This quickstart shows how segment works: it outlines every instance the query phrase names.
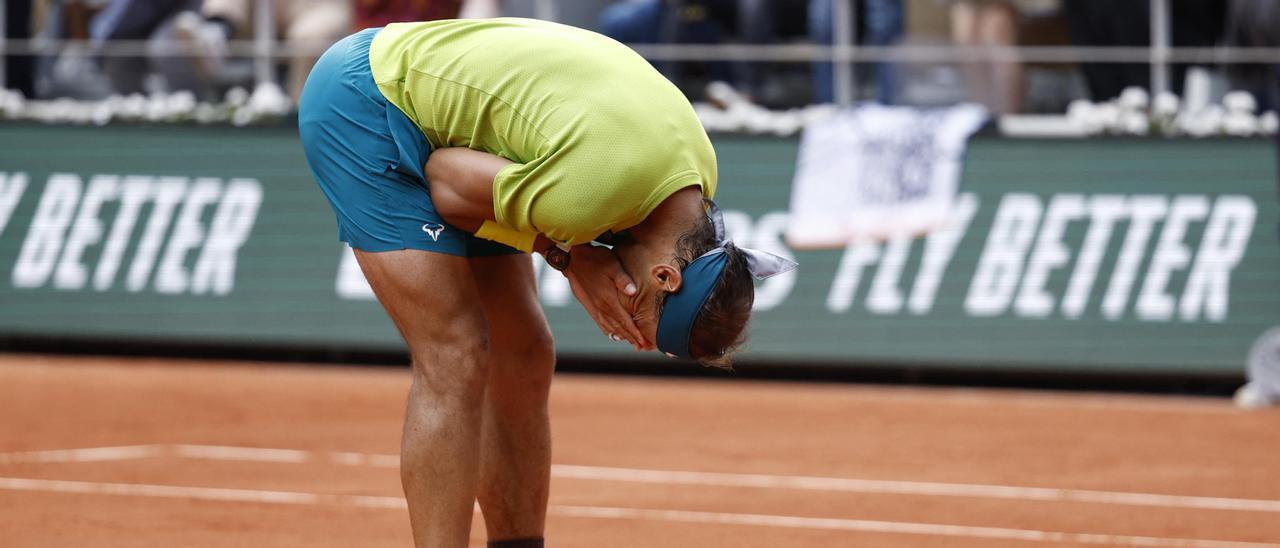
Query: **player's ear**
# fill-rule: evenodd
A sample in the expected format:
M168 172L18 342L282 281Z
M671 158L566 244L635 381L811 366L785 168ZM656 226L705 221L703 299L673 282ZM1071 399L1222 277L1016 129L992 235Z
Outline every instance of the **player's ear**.
M680 270L670 264L664 263L660 263L651 267L650 272L651 278L660 289L670 293L678 291L682 283L682 276Z

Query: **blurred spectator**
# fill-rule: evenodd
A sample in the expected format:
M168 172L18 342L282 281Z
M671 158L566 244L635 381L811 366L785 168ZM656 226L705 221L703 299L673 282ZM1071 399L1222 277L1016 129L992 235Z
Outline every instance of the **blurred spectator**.
M1065 0L1064 9L1073 43L1083 46L1114 46L1149 47L1151 39L1150 28L1151 23L1150 2L1146 0ZM1206 47L1215 45L1222 33L1225 17L1225 3L1220 0L1170 0L1171 40L1173 47ZM1150 88L1150 67L1144 63L1083 63L1083 69L1091 97L1095 101L1105 101L1116 97L1126 88L1132 86ZM1171 90L1180 95L1188 64L1173 64L1171 72Z
M171 26L174 17L185 10L197 9L201 0L112 0L92 18L89 31L94 53L100 56L102 69L114 93L127 94L144 92L146 76L152 72L153 63L163 66L166 60L162 58L167 45L160 30ZM162 55L136 56L101 55L102 49L114 40L150 40L148 51Z
M600 27L603 34L626 43L658 43L713 44L732 42L751 44L775 43L787 36L802 36L805 31L805 0L629 0L612 4L601 13ZM730 82L750 100L776 103L784 100L785 91L778 89L776 74L771 73L769 79L764 78L760 61L738 61L734 62L715 62L705 65L709 70L709 79ZM691 65L659 61L654 64L668 78L678 82L682 80L680 70Z
M355 0L355 24L353 30L361 30L367 28L381 27L394 22L428 21L445 19L468 18L486 18L500 16L501 8L499 0Z
M1224 40L1227 45L1237 47L1280 47L1280 3L1275 0L1229 0ZM1260 111L1275 110L1280 104L1280 64L1240 64L1227 66L1233 88L1249 91L1257 98Z
M733 28L736 10L736 0L623 0L606 7L601 14L599 24L601 33L623 43L648 44L671 43L706 44L722 43ZM680 64L660 60L654 63L655 67L671 80L677 81ZM712 63L711 68L714 79L729 80L729 71L725 63Z
M804 37L807 32L807 6L811 0L738 0L734 10L736 16L734 24L738 41L745 44L758 45L778 43L793 37ZM735 85L749 97L761 102L771 104L786 103L787 90L783 82L781 67L766 67L765 63L757 61L740 61L732 64Z
M33 3L29 0L8 0L0 3L0 7L5 25L0 31L1 37L17 40L24 40L32 37ZM4 59L4 71L0 75L3 80L2 88L18 90L26 97L34 97L34 89L35 70L33 57L29 55L11 55Z
M353 22L352 6L349 0L272 0L271 5L276 34L286 46L298 48L298 52L289 59L286 89L296 102L311 67L326 43L334 43L349 33ZM196 68L207 81L215 81L225 65L229 54L226 42L233 38L252 38L255 0L205 0L200 11L181 14L175 23L175 32L179 40L195 58Z
M1043 16L1058 10L1058 0L954 0L949 2L952 38L960 46L1004 48L1018 46L1021 20L1027 17ZM1026 90L1022 63L1017 60L985 58L979 61L962 63L962 70L971 101L983 104L993 115L1022 112Z
M722 43L732 39L744 44L769 44L807 35L812 42L829 45L834 42L834 0L628 0L609 6L601 15L600 28L603 33L620 41L631 43ZM892 46L901 39L904 27L903 0L853 0L856 38L869 45ZM781 88L779 74L770 71L769 78L764 78L761 62L744 62L730 64L718 63L712 65L713 78L729 80L747 96L766 103L786 103L786 91ZM817 102L833 102L834 69L832 62L814 63L814 94ZM890 104L897 94L897 77L891 63L876 63L873 67L877 84L877 99ZM670 78L676 79L674 63L660 62L655 65Z
M34 15L31 26L38 51L33 77L33 96L41 98L52 97L70 97L82 99L99 99L111 93L111 86L104 75L94 49L99 45L85 46L92 37L90 22L107 1L45 0L32 4ZM77 41L67 46L61 43L66 40Z
M622 42L631 43L719 43L735 32L739 4L740 0L620 0L606 7L600 14L600 32Z
M874 46L889 46L897 44L903 37L905 22L905 12L902 0L859 0L851 2L858 25L854 30L856 42ZM813 42L822 45L832 45L835 41L835 0L810 0L808 5L809 33ZM881 62L872 64L876 82L876 98L881 103L892 104L896 101L899 85L897 71L892 63ZM814 100L819 103L834 103L834 67L832 63L819 62L814 64Z
M393 22L421 21L459 18L464 0L355 0L355 21L354 30L384 26Z
M464 0L458 18L469 19L477 19L498 17L502 15L504 7L501 0Z
M600 32L621 42L627 43L650 44L671 41L675 36L664 36L664 18L670 15L671 11L664 0L623 0L606 7L601 13L599 22Z
M31 28L34 39L48 42L38 47L33 78L33 97L41 98L66 95L76 97L97 98L105 94L107 85L102 80L100 73L84 48L76 48L52 46L47 44L68 39L88 39L88 11L83 4L76 2L58 2L50 0L43 0L32 4L34 15Z

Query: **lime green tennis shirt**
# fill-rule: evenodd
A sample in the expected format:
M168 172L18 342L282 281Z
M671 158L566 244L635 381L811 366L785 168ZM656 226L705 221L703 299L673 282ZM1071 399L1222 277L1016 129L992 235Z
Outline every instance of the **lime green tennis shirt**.
M643 221L657 205L682 187L699 186L706 197L713 197L717 179L716 159L709 139L685 96L645 60L621 43L589 31L548 22L513 18L481 20L453 20L389 25L377 34L371 46L370 63L375 81L385 97L419 126L432 147L466 147L495 154L516 162L504 168L493 181L494 218L507 235L479 234L529 251L536 233L570 246L587 242L606 231L626 229Z

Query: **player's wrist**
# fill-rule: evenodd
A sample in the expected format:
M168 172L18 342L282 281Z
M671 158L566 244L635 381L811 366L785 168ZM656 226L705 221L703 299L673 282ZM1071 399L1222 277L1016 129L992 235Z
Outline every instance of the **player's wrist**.
M557 243L549 241L542 250L544 258L549 266L565 274L570 265L572 256L570 252L562 248Z

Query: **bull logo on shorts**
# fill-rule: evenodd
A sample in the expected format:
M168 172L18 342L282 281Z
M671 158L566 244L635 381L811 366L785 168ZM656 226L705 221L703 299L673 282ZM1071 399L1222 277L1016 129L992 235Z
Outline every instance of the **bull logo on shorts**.
M445 227L443 224L433 223L427 223L422 226L422 230L431 236L434 241L438 241L438 237L443 231Z

